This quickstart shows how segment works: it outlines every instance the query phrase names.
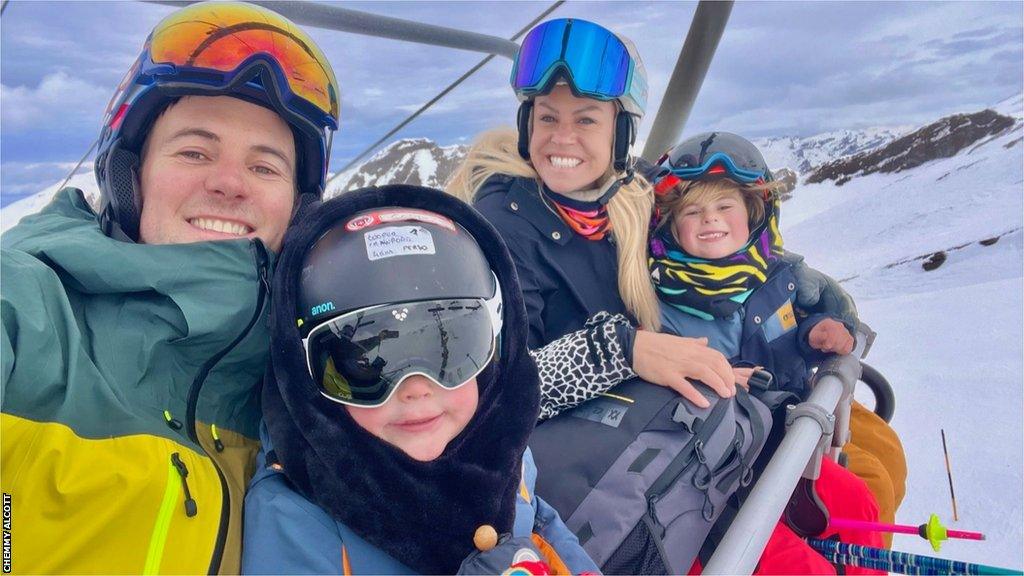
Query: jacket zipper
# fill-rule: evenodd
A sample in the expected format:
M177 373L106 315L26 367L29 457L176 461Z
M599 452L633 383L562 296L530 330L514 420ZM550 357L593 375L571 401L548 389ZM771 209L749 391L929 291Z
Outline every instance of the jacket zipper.
M168 474L164 493L148 548L145 562L142 573L147 575L152 574L157 574L161 563L171 520L180 489L181 484L179 480L175 465L172 461L168 467Z
M265 305L265 301L270 289L268 277L269 257L265 247L259 239L254 239L252 243L255 255L259 284L256 308L249 322L243 330L234 340L204 363L191 384L187 399L186 425L189 438L205 452L198 439L196 428L196 414L199 395L207 377L214 367L249 334L261 315ZM230 495L225 475L214 458L207 453L214 468L217 472L221 485L222 500L221 515L216 542L208 570L208 574L216 574L219 570L227 534L227 525L230 519Z
M193 517L197 514L197 502L192 498L189 487L187 482L188 470L185 464L180 458L180 454L176 452L171 454L171 461L173 466L178 472L184 493L185 498L184 505L186 516Z

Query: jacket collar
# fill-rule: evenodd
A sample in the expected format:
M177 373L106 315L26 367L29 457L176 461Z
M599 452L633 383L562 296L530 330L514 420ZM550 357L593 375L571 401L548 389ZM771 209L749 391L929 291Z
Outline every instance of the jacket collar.
M566 245L575 233L552 208L545 204L535 180L521 177L514 179L505 201L506 209L524 218L545 238L549 241L562 246Z

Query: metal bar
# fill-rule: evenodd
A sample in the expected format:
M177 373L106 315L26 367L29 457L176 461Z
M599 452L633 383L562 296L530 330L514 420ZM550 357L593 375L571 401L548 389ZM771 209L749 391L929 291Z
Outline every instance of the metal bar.
M701 0L698 6L652 127L642 154L643 158L653 162L663 153L678 142L721 38L733 6L733 0L719 1Z
M499 37L440 26L427 24L313 2L287 2L260 0L248 0L252 3L266 7L302 25L332 30L379 37L497 55L513 59L518 49L517 43ZM144 0L153 3L180 7L194 3L186 0Z
M704 570L703 574L751 574L757 563L770 536L822 435L821 425L812 417L798 417L790 425L783 440ZM851 355L827 360L819 369L819 375L807 403L814 404L829 412L834 412L845 390L856 383L859 372L859 361Z
M57 189L58 191L64 188L88 157L97 145L100 139L95 139L91 145L72 170Z
M493 54L483 59L430 100L376 141L365 149L326 181L325 192L328 184L349 169L388 139L414 120L431 106L453 90L486 64L493 59ZM564 0L557 0L544 11L511 37L509 41L514 41L531 29L536 24L564 3Z

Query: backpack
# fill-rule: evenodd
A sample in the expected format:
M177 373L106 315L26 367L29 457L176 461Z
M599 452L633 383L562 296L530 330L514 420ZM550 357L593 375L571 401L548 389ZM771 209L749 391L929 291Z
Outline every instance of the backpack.
M768 407L739 387L734 398L722 399L705 386L697 386L711 402L710 408L698 408L671 390L635 378L615 387L608 392L538 425L529 442L538 468L535 493L553 506L603 572L613 574L686 574L730 495L753 480L752 466L766 442L773 421Z

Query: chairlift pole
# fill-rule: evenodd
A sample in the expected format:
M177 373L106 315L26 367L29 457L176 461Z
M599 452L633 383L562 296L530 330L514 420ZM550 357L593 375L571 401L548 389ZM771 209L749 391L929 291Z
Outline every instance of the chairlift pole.
M855 356L849 355L828 360L819 369L815 385L809 399L793 411L802 413L789 423L783 440L704 570L703 574L751 574L758 562L766 544L792 493L823 437L831 436L832 432L816 415L833 414L841 400L853 389L860 375L860 362Z
M663 153L678 142L701 87L729 18L733 5L733 0L723 1L700 0L687 35L642 154L643 158L653 162Z
M280 14L299 24L312 27L452 48L498 55L513 59L518 49L518 44L500 37L411 21L309 1L303 2L285 2L261 0L248 0L252 3L263 6ZM144 0L153 3L174 6L186 6L195 2L184 0Z

